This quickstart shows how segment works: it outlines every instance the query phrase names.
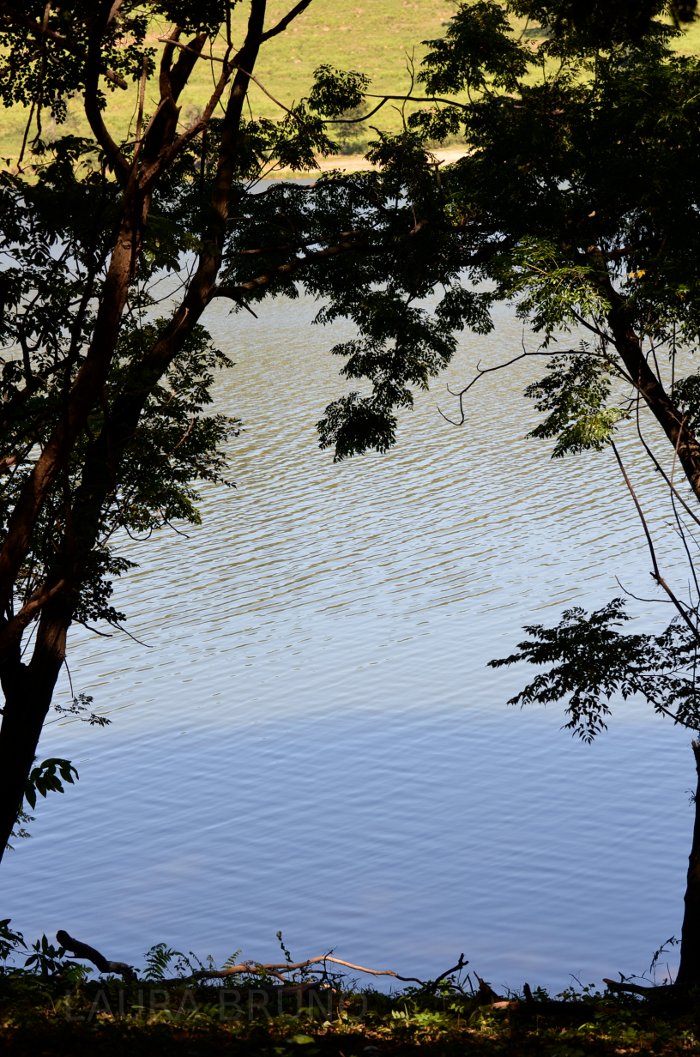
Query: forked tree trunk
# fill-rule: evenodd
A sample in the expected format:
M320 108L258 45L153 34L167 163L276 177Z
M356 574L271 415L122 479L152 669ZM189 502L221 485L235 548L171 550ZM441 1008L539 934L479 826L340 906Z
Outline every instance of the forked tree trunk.
M694 740L692 744L698 777L694 805L695 810L693 835L688 867L684 914L681 937L680 964L676 982L678 986L687 989L700 986L700 741Z

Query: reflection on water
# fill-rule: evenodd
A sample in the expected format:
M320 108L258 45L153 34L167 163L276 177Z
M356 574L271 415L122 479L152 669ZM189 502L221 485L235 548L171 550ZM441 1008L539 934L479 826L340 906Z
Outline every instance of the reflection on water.
M522 439L536 419L521 393L530 365L487 379L470 394L468 423L456 430L436 413L452 407L443 380L404 418L396 451L336 465L317 448L313 424L342 386L328 348L343 337L309 326L313 304L279 300L258 322L221 313L212 320L216 337L237 363L221 384L221 404L244 419L246 431L231 450L235 489L211 489L202 500L206 523L186 541L170 535L131 547L142 567L119 587L135 641L74 635L73 684L115 720L105 732L61 722L47 730L41 753L72 757L82 775L77 789L41 804L34 837L2 864L3 912L30 935L62 928L119 958L138 963L145 948L160 940L222 960L238 948L249 958L275 958L277 929L299 958L333 948L343 958L415 975L436 975L464 954L495 986L568 985L570 972L587 981L644 969L655 947L680 928L682 887L691 821L687 793L693 777L688 738L631 704L618 711L610 732L591 748L570 741L557 711L513 711L504 702L529 674L488 670L486 660L509 651L527 620L552 621L566 604L598 605L625 587L648 594L648 564L633 511L606 456L551 463L544 445ZM504 314L494 337L469 341L449 377L459 382L479 358L507 355L520 346L520 326ZM644 495L646 469L635 471Z

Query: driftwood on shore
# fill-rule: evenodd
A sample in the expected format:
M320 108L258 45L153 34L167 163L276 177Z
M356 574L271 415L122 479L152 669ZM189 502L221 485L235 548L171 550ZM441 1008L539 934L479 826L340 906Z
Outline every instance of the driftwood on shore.
M246 961L219 969L197 969L192 974L192 979L201 980L225 979L237 976L255 976L266 979L273 978L285 984L289 982L289 974L307 970L328 976L327 965L338 966L375 977L389 977L403 983L413 983L424 989L435 989L441 982L464 969L468 963L462 953L456 964L431 981L425 981L416 977L404 976L391 969L376 969L347 961L328 953L297 962L263 963L252 961ZM77 958L92 962L100 972L121 975L125 981L131 982L137 979L136 970L126 963L110 960L94 947L72 937L64 929L56 932L56 938L61 947ZM480 988L487 985L478 977Z
M435 995L447 980L457 992L478 1006L507 1011L529 1018L534 1015L568 1022L572 1016L577 1017L591 1004L575 1000L558 1000L535 998L529 985L524 985L522 999L504 997L497 994L490 985L476 973L472 973L476 983L469 976L470 990L465 990L460 982L455 982L453 978L464 971L469 963L462 953L455 965L441 973L434 980L423 980L417 977L403 975L394 970L373 968L338 958L330 952L295 962L291 961L264 963L248 960L219 969L202 967L193 971L187 979L205 985L207 981L241 979L248 986L252 977L256 981L255 988L276 980L275 992L286 995L299 995L321 988L337 988L337 978L331 977L335 966L372 977L388 977L398 982L417 985L418 993ZM109 959L93 946L72 937L63 929L56 933L57 942L74 957L92 962L101 973L119 975L128 983L139 981L136 970L126 963ZM681 993L675 985L649 986L604 978L603 982L611 993L629 994L647 999L676 999ZM175 980L158 980L159 984L183 984L183 977Z
M125 981L130 982L136 980L137 975L134 969L126 963L109 960L95 948L70 936L65 930L59 930L56 934L56 938L60 946L77 958L90 961L103 973L108 973L122 976Z

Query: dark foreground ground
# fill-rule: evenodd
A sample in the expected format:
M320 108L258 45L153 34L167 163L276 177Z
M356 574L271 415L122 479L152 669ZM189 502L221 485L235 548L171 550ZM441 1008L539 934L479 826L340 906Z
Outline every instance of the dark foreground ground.
M125 986L116 981L92 981L66 990L49 981L10 981L0 975L0 1053L9 1057L45 1057L68 1054L78 1057L142 1057L223 1057L236 1054L270 1057L372 1057L403 1054L444 1055L563 1057L700 1054L700 1004L665 997L651 1000L601 994L568 995L557 1002L538 992L531 1001L486 1002L482 994L424 994L418 989L389 997L372 992L341 996L286 996L280 1003L275 986L236 989L190 986L164 981Z

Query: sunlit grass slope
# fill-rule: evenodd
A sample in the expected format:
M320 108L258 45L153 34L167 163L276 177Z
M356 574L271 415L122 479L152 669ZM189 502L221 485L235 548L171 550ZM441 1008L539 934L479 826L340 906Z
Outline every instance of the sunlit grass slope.
M263 49L255 72L260 84L251 86L250 105L255 115L271 118L282 116L282 112L269 95L288 105L308 93L315 68L324 63L365 72L372 80L372 91L394 93L406 90L410 82L407 66L412 56L418 64L425 50L422 42L440 35L454 8L454 0L314 0L309 8L282 34L270 41ZM133 85L128 91L118 90L109 93L108 122L117 137L127 133L135 118L137 91ZM0 124L0 157L17 158L27 117L22 107L3 112ZM201 61L183 103L183 118L190 116L202 107L211 89L212 69L208 63ZM700 51L700 23L694 23L678 41L678 51L697 55ZM379 127L396 130L401 119L396 109L387 105L373 121ZM270 0L268 24L272 25L292 6L291 0ZM77 102L64 130L76 133L86 131ZM43 120L43 134L51 137L56 131L46 114ZM354 141L346 135L345 150L352 149ZM163 26L154 28L154 39L167 28ZM242 33L244 23L238 18Z
M315 68L325 63L347 69L363 70L371 79L373 91L401 92L409 86L407 63L410 55L419 60L425 50L420 41L439 36L454 7L452 0L314 0L310 7L283 33L263 47L255 73L262 87L286 106L308 94ZM118 90L109 93L108 122L118 133L125 133L135 118L137 92L133 85L128 91ZM27 115L21 108L4 112L0 129L0 156L17 156ZM212 69L208 63L201 61L183 103L183 118L201 108L210 93L212 82ZM249 104L256 115L275 119L284 113L260 87L252 85ZM272 25L292 7L291 0L270 0L268 24ZM67 123L67 131L81 133L85 126L76 105ZM397 128L399 116L387 106L381 120L384 126ZM54 133L51 121L44 118L44 133ZM154 38L167 29L163 26L154 28ZM242 30L245 22L238 18Z

